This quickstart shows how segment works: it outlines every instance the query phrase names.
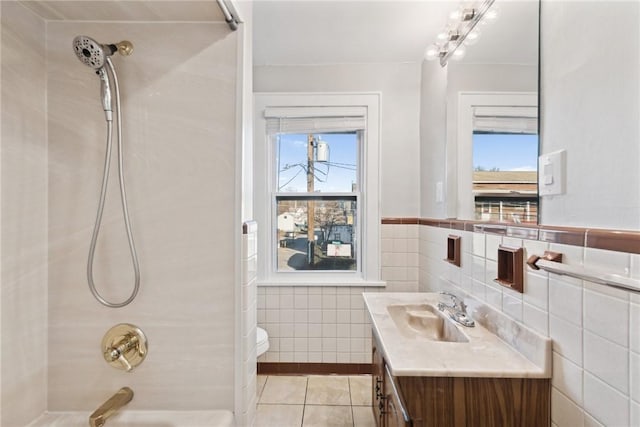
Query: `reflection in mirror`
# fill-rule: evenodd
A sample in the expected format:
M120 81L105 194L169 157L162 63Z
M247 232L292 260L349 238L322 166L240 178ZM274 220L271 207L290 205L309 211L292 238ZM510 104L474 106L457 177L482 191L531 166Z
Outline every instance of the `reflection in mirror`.
M454 176L458 183L449 183L448 191L457 195L455 206L450 208L449 216L472 220L517 223L537 223L538 213L537 172L538 142L538 25L539 3L535 1L512 2L503 0L496 0L493 7L498 8L500 17L489 24L477 26L480 36L473 46L469 46L463 59L449 62L447 66L447 150L449 177Z

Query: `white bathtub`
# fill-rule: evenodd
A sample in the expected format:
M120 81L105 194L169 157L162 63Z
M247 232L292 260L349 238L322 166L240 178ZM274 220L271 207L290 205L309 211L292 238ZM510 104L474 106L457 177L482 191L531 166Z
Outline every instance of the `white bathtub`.
M105 427L231 427L235 426L233 413L228 411L125 411L115 415L107 420ZM90 412L54 412L44 414L27 427L88 427Z

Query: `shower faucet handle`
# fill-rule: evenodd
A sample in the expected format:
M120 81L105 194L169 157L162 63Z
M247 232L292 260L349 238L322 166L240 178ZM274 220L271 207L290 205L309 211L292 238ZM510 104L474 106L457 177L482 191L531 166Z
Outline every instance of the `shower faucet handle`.
M136 326L129 324L119 324L110 329L105 335L102 341L103 358L113 367L130 372L142 362L146 356L148 347L147 341L143 332Z

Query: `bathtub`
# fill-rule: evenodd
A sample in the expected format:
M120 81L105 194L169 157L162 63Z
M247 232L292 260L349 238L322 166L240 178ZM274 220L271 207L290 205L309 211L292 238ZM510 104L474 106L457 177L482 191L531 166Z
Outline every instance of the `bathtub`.
M105 427L231 427L235 426L233 413L229 411L125 411L113 416L107 420ZM89 412L55 412L44 414L26 427L87 427L89 423Z

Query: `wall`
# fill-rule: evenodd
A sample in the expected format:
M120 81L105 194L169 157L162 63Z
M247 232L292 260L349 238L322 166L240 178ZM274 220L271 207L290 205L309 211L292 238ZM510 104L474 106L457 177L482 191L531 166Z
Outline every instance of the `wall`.
M398 225L382 224L381 229L381 279L386 281L386 287L314 287L304 286L258 287L258 324L268 332L270 339L270 349L258 359L262 362L371 363L371 325L361 294L365 292L389 291L394 292L415 292L418 288L418 225Z
M237 92L238 40L225 23L121 23L52 21L48 23L47 46L49 169L49 343L48 410L92 410L122 385L129 385L136 393L131 409L172 409L179 410L234 409L235 342L236 338L236 295L240 269L239 184L236 180L237 160ZM107 309L94 300L86 286L86 261L97 204L105 145L105 126L99 100L99 82L94 73L75 59L70 47L74 35L85 34L104 41L130 39L136 48L129 58L113 57L119 73L123 101L125 166L130 214L141 266L141 290L133 304L121 309ZM107 298L118 301L128 297L134 282L121 216L116 176L113 172L96 256L95 280L99 289ZM104 362L99 348L104 332L121 321L136 324L147 334L150 344L147 360L132 373L116 370Z
M526 270L524 295L496 284L493 280L497 275L497 249L499 244L524 248L524 257L550 250L563 253L563 262L570 265L600 269L640 280L640 255L478 232L463 231L427 226L420 226L420 291L447 290L485 302L515 320L553 340L552 417L553 425L559 427L598 426L640 426L640 296L587 282L540 271ZM446 238L449 233L461 236L462 248L462 265L458 268L443 261L446 254Z
M446 148L447 134L446 130L447 82L447 69L440 66L439 61L422 61L420 119L420 163L424 166L420 168L421 187L420 185L421 216L436 218L447 218L446 192L447 186L447 165ZM440 194L438 189L440 185L442 189Z
M541 103L543 118L541 124L542 154L562 149L567 149L566 182L567 190L565 195L544 198L541 203L542 223L638 230L640 225L640 130L638 123L640 116L640 29L637 24L640 18L640 5L636 2L560 2L544 1L542 9L541 68ZM576 30L567 32L568 25Z
M1 425L9 427L26 425L46 409L46 362L47 346L46 333L47 311L47 147L46 110L45 23L17 2L2 2L0 8L2 21L1 70L1 152L1 283L2 348L1 361Z
M255 417L257 401L256 385L257 381L257 342L256 338L257 308L257 224L252 221L243 223L242 246L242 269L241 292L241 305L242 317L241 326L242 370L241 394L242 408L236 417L236 424L240 426L251 426Z
M254 92L381 92L381 170L380 174L381 188L381 215L390 217L397 216L417 216L420 208L419 194L420 160L419 133L420 85L420 65L416 63L393 64L375 63L371 64L352 64L297 66L254 66Z

